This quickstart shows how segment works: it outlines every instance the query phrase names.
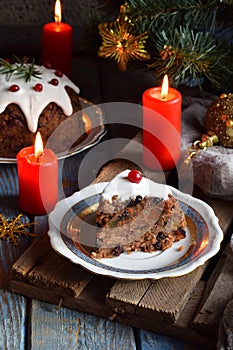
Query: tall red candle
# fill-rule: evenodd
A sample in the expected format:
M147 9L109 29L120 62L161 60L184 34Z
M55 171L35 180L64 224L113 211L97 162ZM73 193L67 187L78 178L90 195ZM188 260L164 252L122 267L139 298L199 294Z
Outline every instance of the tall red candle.
M65 74L70 77L71 73L72 55L72 27L68 24L61 22L61 7L60 0L56 0L55 9L55 22L48 23L43 26L42 51L42 61L43 65L47 66L49 62L52 68L60 70Z
M54 207L58 200L58 163L57 158L53 151L49 149L45 149L38 154L36 154L35 149L36 146L32 146L21 149L17 155L18 180L19 186L19 203L21 210L29 214L38 215L43 215L50 212Z
M180 157L181 125L181 109L182 97L178 90L168 87L168 79L165 75L163 85L164 86L151 88L145 91L142 98L143 108L143 161L146 167L153 170L169 170L175 167Z

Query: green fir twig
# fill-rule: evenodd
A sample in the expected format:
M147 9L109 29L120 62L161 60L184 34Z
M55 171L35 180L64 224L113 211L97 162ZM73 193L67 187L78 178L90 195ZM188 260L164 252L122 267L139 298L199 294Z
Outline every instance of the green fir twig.
M155 45L158 52L154 62L148 67L155 69L156 73L160 76L168 74L174 86L185 82L185 80L191 77L201 88L201 82L204 77L208 79L211 83L217 87L220 87L222 83L224 74L229 77L231 73L230 68L224 63L229 53L227 49L224 45L217 42L211 33L207 32L196 32L186 27L184 28L180 26L179 28L175 28L172 33L168 30L157 34L155 38Z
M154 72L156 76L162 76L167 73L175 86L181 83L186 83L188 79L195 82L202 88L202 81L216 89L232 90L233 72L233 62L232 58L233 50L233 27L232 23L233 9L233 0L208 0L204 1L198 0L182 0L178 1L174 0L127 0L128 16L137 28L138 33L149 31L149 37L147 41L147 50L151 55L151 63L149 66Z
M30 82L32 77L39 79L41 79L41 77L42 73L35 67L35 60L33 59L31 63L28 63L23 60L22 60L16 56L14 56L15 60L14 64L2 58L0 58L0 73L2 74L6 74L6 80L8 81L11 79L12 75L16 75L20 77L25 79L26 82Z

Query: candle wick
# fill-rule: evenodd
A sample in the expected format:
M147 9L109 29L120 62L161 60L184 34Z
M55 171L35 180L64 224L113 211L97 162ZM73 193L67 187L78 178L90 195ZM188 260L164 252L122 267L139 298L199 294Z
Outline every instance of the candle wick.
M167 100L167 96L166 95L162 95L161 98L161 100L166 101Z
M43 152L41 152L36 158L36 162L39 163L40 163L42 155L43 155Z

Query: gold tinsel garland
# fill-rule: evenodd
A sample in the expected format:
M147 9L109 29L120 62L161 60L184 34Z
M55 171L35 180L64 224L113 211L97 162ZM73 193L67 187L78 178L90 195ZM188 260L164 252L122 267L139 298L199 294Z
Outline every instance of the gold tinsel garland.
M35 234L27 231L26 228L27 228L34 225L35 223L36 222L28 223L23 223L21 220L23 214L19 214L19 215L13 218L8 219L6 218L1 214L0 215L0 239L12 241L11 242L16 245L20 236L24 235L25 236L31 236L31 237L35 236Z
M126 5L121 5L120 9L120 13L117 19L113 22L107 23L107 22L99 24L99 32L102 38L102 44L99 49L98 56L102 58L110 58L117 62L118 67L121 71L125 71L127 69L127 65L129 61L134 59L141 60L150 60L150 54L146 51L145 46L146 39L148 38L149 34L148 32L138 35L135 34L135 30L134 26L126 14Z

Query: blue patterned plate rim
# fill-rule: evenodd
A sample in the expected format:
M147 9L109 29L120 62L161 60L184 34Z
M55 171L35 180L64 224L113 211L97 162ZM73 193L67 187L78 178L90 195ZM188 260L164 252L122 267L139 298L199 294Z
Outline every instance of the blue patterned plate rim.
M195 257L198 257L202 252L206 245L203 246L203 241L207 244L209 235L208 227L203 217L199 213L184 202L179 201L180 206L185 213L186 217L194 223L196 230L196 243L190 247L190 249L184 255L181 260L179 259L173 263L161 268L148 269L136 271L125 268L123 269L111 266L105 266L107 265L101 262L106 260L97 260L92 258L88 253L85 253L85 249L82 249L82 246L76 243L74 238L73 240L70 230L66 227L70 227L72 220L77 216L82 213L83 210L88 209L89 204L97 204L101 194L97 194L83 200L77 203L69 209L64 216L61 223L61 235L63 240L69 249L81 259L88 263L100 268L106 268L110 271L114 271L122 273L128 273L133 274L144 273L142 274L155 273L165 271L177 268L186 264Z
M196 245L191 249L180 259L160 268L130 269L121 268L105 264L105 260L118 259L118 258L95 260L76 246L69 235L64 234L64 228L73 216L77 216L80 206L83 206L81 211L90 205L90 201L96 203L100 194L107 183L105 182L91 185L69 197L60 201L49 216L49 233L52 248L73 262L94 273L114 277L126 279L140 279L147 278L158 279L164 277L174 277L186 274L203 264L210 258L218 252L223 236L218 220L212 208L204 202L187 194L183 193L170 186L173 196L178 199L182 208L185 212L187 217L193 222L197 229L197 238Z

